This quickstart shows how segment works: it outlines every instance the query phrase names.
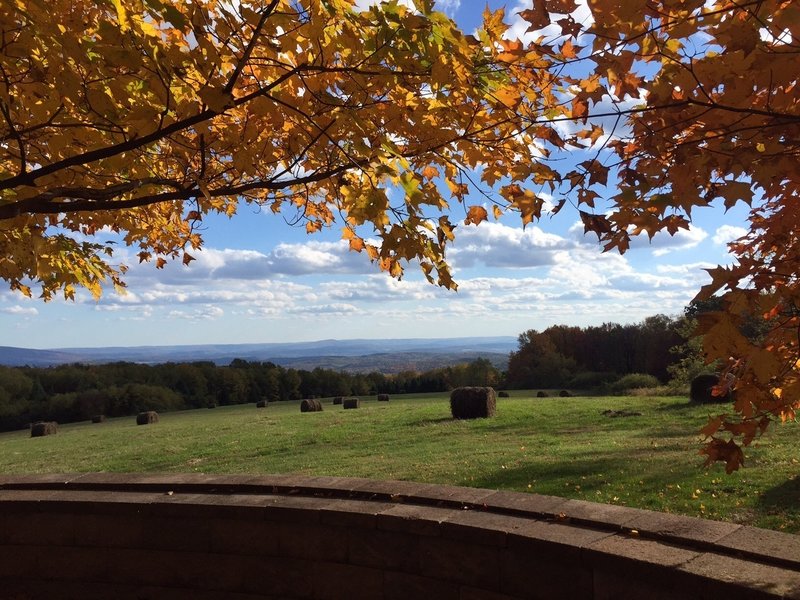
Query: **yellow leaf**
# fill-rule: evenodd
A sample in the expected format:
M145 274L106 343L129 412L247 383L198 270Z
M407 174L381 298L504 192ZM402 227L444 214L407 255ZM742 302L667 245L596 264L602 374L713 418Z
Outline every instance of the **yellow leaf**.
M130 29L130 25L127 12L123 4L122 0L111 0L117 12L117 16L121 31L125 32Z

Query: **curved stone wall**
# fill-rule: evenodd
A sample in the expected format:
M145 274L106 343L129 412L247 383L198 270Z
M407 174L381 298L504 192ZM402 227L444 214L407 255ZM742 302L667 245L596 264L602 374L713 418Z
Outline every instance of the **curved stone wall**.
M274 599L499 600L532 599L800 598L800 537L738 525L538 495L400 482L325 477L88 474L71 476L0 476L0 597L22 599Z

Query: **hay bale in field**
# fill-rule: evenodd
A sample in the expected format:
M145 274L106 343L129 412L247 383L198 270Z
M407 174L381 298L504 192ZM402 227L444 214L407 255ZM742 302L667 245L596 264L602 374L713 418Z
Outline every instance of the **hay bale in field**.
M360 398L348 398L343 400L343 409L355 409L360 408Z
M138 414L136 420L137 425L144 425L156 423L159 421L159 417L157 411L143 411Z
M542 391L538 391L537 393L537 397L540 398L544 398L548 397L548 394L546 392Z
M102 423L106 421L106 416L101 414L99 415L95 415L91 417L91 422L94 423Z
M714 374L702 374L695 377L690 384L690 402L699 404L708 403L718 403L729 402L732 400L730 390L726 394L718 395L713 395L713 389L719 382L719 377Z
M495 390L490 387L462 387L454 389L451 393L450 400L451 413L454 419L464 419L485 418L494 416L496 408L496 399Z
M338 396L333 398L333 405L341 405L343 402L343 398L342 396Z
M319 400L311 398L303 399L300 406L301 412L319 412L323 410L321 402Z
M268 406L268 400L264 399L261 400L256 402L256 408L267 408Z
M379 401L388 402L390 398L388 394L378 394L377 396L377 400Z
M499 391L497 394L498 397L507 398L511 397L510 396L510 394L508 392L504 391Z
M571 393L569 391L565 390L561 390L559 393L559 396L562 397L571 397Z
M31 437L38 437L56 434L58 429L58 423L54 421L47 422L40 421L31 424Z

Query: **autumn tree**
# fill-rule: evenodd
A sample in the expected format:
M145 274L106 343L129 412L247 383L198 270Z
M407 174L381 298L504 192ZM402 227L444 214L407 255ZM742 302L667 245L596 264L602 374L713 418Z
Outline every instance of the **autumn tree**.
M702 432L710 439L704 450L709 462L723 460L729 473L744 461L737 437L747 446L774 418L793 419L800 404L800 312L800 252L798 195L800 191L800 110L798 56L800 48L800 5L793 1L665 0L644 3L589 0L591 16L581 23L566 15L579 7L570 0L539 2L523 14L535 31L554 26L560 30L549 47L555 58L567 66L560 77L578 127L567 143L577 148L583 140L593 154L563 178L570 188L569 200L578 208L586 230L596 233L605 249L627 250L631 236L688 228L693 210L718 202L728 208L739 202L750 204L749 233L729 246L735 264L710 270L711 282L700 291L697 301L719 297L721 310L700 315L698 333L702 334L705 361L724 363L720 387L736 390L734 412L713 417ZM745 320L760 316L764 335L750 339L743 333ZM612 115L614 125L601 130L594 117ZM578 64L590 66L581 75Z
M126 265L113 263L114 242L101 242L103 232L118 233L124 243L138 249L138 258L162 267L170 256L192 261L191 251L203 245L198 226L209 211L233 216L242 202L279 212L292 207L310 233L338 220L352 249L363 252L394 276L402 275L404 261L417 260L430 281L455 288L444 258L445 244L453 238L454 225L442 210L466 200L472 170L491 156L485 177L523 182L533 174L544 181L556 177L534 154L535 132L520 130L515 108L521 101L519 87L502 66L503 24L500 16L487 14L487 29L476 37L465 35L442 13L432 11L432 0L415 0L415 10L393 1L363 12L354 11L353 0L248 0L244 1L60 0L53 2L4 2L0 8L0 136L0 277L28 296L34 281L45 300L60 292L70 299L79 285L99 296L104 282L121 288ZM530 102L546 104L552 93L546 71L525 76ZM524 194L510 199L530 221L542 205ZM464 208L468 221L485 220L487 211L478 205ZM392 205L386 193L391 185L403 190L403 199ZM366 234L374 235L380 243L366 243Z
M109 232L160 268L172 256L189 263L202 240L198 226L209 212L233 215L243 202L280 213L292 208L309 233L338 222L349 245L398 278L408 260L418 262L429 281L455 289L444 255L458 219L473 224L517 210L524 226L542 216L542 190L560 198L555 212L570 204L606 250L626 251L632 236L687 228L698 206L751 204L750 232L731 246L734 265L715 269L698 299L720 296L723 309L699 319L707 360L725 362L724 385L736 388L735 413L712 418L706 429L708 459L737 469L744 456L733 437L748 443L774 418L793 418L799 399L800 258L798 59L800 8L795 0L653 0L647 3L591 0L582 8L573 0L536 0L520 14L530 25L527 39L510 39L503 11L485 11L483 28L474 36L464 34L428 0L414 0L414 10L393 0L359 13L351 0L110 0L11 0L0 5L0 276L21 293L73 297L78 285L98 296L104 283L122 287L125 265L115 262L113 239L105 243L101 234ZM771 328L757 343L741 335L740 315L766 315ZM569 151L569 161L549 162L558 151ZM401 190L400 199L390 202L388 188Z

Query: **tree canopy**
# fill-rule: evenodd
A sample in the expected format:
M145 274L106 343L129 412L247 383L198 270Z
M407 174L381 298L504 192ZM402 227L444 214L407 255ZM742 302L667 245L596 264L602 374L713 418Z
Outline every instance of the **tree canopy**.
M648 2L537 0L519 14L531 25L523 40L511 37L504 10L485 12L483 28L473 36L462 32L428 0L414 0L412 9L394 0L357 12L353 0L107 0L14 0L0 5L0 276L22 294L73 297L79 285L98 295L106 284L122 288L125 265L114 262L114 246L97 235L108 230L160 268L172 256L188 264L203 241L198 227L209 212L233 215L243 202L279 212L292 208L310 233L337 222L349 244L397 278L407 262L418 262L429 281L455 289L444 253L456 233L455 213L471 225L516 210L525 225L542 217L544 191L560 198L554 213L569 204L606 250L626 251L632 236L688 228L693 209L715 203L750 203L749 233L730 246L734 264L714 269L698 300L720 296L723 310L706 313L699 319L706 361L725 364L721 386L736 389L735 413L712 418L706 428L708 461L722 460L733 471L744 459L735 437L747 444L774 418L793 418L800 394L798 343L800 143L797 58L800 47L800 6L792 0L655 0ZM769 322L764 335L754 341L741 333L743 321L755 316ZM563 169L550 159L563 151L587 157ZM388 188L402 191L390 200Z

